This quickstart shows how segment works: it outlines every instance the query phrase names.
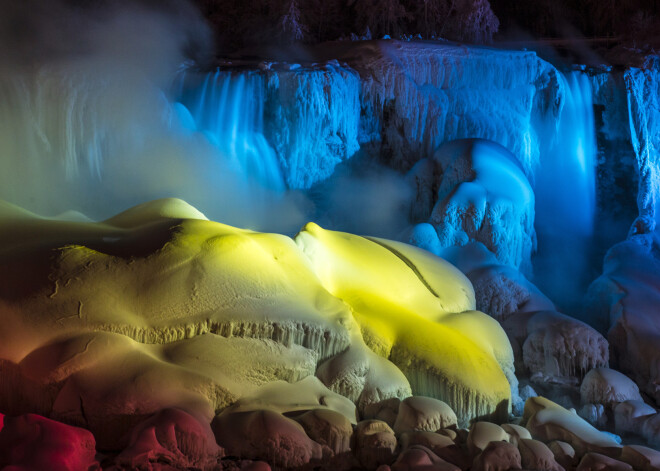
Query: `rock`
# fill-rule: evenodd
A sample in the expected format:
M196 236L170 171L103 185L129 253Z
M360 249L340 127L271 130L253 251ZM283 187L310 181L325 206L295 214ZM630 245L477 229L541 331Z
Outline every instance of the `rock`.
M511 424L502 424L501 426L504 431L509 435L509 442L513 444L514 446L518 446L518 444L521 439L532 439L531 435L527 429L519 425Z
M599 431L577 415L547 399L540 396L526 400L523 422L534 438L546 442L554 440L559 440L567 442L574 448L578 457L582 456L586 453L592 451L618 457L621 448L619 444L609 436Z
M631 471L634 469L629 464L622 462L601 454L593 452L590 452L584 455L576 469L576 471Z
M418 396L413 396L405 399L401 402L396 420L393 428L396 434L411 431L426 431L435 432L441 429L457 425L457 418L455 413L446 403L434 398Z
M507 471L515 469L521 469L521 456L519 450L512 444L505 442L491 442L475 459L471 471Z
M345 397L331 391L315 376L309 376L295 383L291 383L284 381L272 381L256 389L250 394L243 397L227 408L223 410L224 413L233 412L241 412L265 408L285 414L291 415L317 409L333 410L344 415L354 425L357 421L357 413L355 405Z
M475 456L484 450L490 442L502 441L507 442L509 441L509 436L506 431L497 425L489 422L476 422L471 426L467 440L467 448L469 453L473 456Z
M403 451L410 447L419 445L429 449L440 458L463 469L469 467L471 460L461 447L458 445L447 435L432 432L417 431L413 432L405 432L400 436L399 445Z
M642 471L660 471L660 452L656 450L647 447L636 445L627 445L623 447L621 455L618 459L632 466L637 470Z
M603 336L587 324L559 313L551 311L542 311L531 316L527 322L526 327L528 335L523 344L523 362L528 371L533 373L532 380L536 377L540 382L549 379L559 382L577 382L588 371L594 368L606 366L609 358L608 343Z
M397 398L392 398L370 404L364 407L363 419L374 419L383 421L392 427L393 427L396 420L401 402L401 400Z
M330 409L315 409L293 417L296 421L302 425L307 435L313 440L321 445L327 446L331 450L333 455L349 452L353 430L351 423L343 414Z
M398 457L396 461L391 467L392 471L461 471L461 468L445 461L436 455L429 449L420 445L414 445L402 452Z
M653 446L660 447L660 412L655 414L647 417L642 423L642 436Z
M119 454L115 461L119 465L133 467L148 467L150 463L166 461L172 465L184 468L192 467L203 468L215 463L222 454L222 450L216 443L215 437L209 424L201 422L185 412L177 409L166 409L141 423L133 429L128 447Z
M322 447L307 436L302 426L293 420L285 417L279 413L269 410L258 410L243 412L224 412L215 417L211 425L218 444L224 448L227 455L253 460L262 460L276 467L290 468L303 466L313 460L320 460L322 456Z
M558 463L566 469L572 469L578 463L578 459L575 452L574 448L569 444L562 441L554 440L547 444L554 456L557 463Z
M361 465L369 469L374 469L383 464L389 465L393 463L396 457L395 452L397 445L396 437L393 430L384 422L376 420L366 420L358 423L354 434L354 444L353 449L356 456Z
M96 445L93 435L88 431L77 427L73 427L47 418L32 414L27 414L17 417L4 416L3 425L0 431L0 469L65 471L80 470L86 470L95 465Z
M586 404L582 406L577 414L584 419L592 425L598 428L604 428L607 423L607 417L604 406L600 404Z
M442 429L438 431L437 432L437 433L448 437L455 442L460 443L458 442L462 442L465 440L459 440L458 434L457 430L451 429Z
M638 400L629 400L617 404L614 408L614 421L616 433L633 433L641 435L644 422L649 418L657 413L654 408L642 401Z
M642 400L640 395L638 386L630 379L618 371L608 368L595 368L588 372L585 376L580 387L581 400L583 404L601 404L609 406L629 400Z
M564 467L556 462L553 452L544 443L537 440L523 438L518 443L518 447L521 457L521 464L524 469L541 469L547 471L565 471Z

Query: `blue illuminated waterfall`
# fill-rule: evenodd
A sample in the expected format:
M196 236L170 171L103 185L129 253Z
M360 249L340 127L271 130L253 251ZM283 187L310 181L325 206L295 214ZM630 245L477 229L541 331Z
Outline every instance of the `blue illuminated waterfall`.
M179 107L179 115L189 112L189 117L181 120L195 129L205 134L231 164L236 167L241 175L248 176L256 183L265 188L275 191L283 191L285 186L276 153L263 135L263 123L265 96L265 77L257 72L245 71L222 71L218 69L213 73L201 75L183 73L180 77L178 85L179 95L178 99L183 108Z
M595 186L597 149L591 85L585 72L573 71L562 77L564 102L559 122L552 125L557 125L554 141L542 154L541 165L537 172L536 187L536 226L539 242L535 264L536 283L554 300L566 300L565 306L575 305L583 292L580 286L590 281L589 266L593 248L593 237L596 206Z

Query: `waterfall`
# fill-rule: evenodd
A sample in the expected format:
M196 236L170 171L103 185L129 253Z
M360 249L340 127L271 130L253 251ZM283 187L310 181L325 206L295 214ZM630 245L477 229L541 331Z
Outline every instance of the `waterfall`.
M218 70L200 76L183 72L178 80L178 112L182 122L205 134L209 140L230 163L247 179L273 191L280 192L286 188L276 153L264 136L264 106L266 98L265 76L256 71L224 71Z
M596 205L595 188L597 147L591 85L585 72L573 71L562 77L563 95L563 106L557 126L555 140L543 154L540 167L537 172L535 193L537 199L536 224L538 239L538 253L534 263L537 284L567 311L576 306L581 295L583 286L590 281L590 273Z

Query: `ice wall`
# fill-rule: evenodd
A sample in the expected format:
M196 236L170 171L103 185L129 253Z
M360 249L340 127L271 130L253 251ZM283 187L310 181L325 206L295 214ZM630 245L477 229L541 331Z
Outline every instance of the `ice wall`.
M218 70L205 74L188 73L179 78L176 87L179 92L178 100L190 111L194 126L199 130L205 131L228 158L237 160L248 174L254 172L259 182L273 188L304 189L330 176L338 163L351 157L359 148L357 137L360 113L359 100L359 76L348 67L342 67L335 61L303 67L295 64L260 64L262 70L229 69Z
M389 164L403 170L409 170L415 162L430 155L440 143L462 138L481 138L495 141L511 151L516 156L528 177L533 176L545 141L553 138L553 126L561 109L562 84L559 73L553 66L527 51L509 51L445 44L416 42L381 41L360 43L345 54L344 58L362 77L362 104L361 141L375 144Z
M660 158L658 154L660 146L660 56L648 56L641 68L631 68L627 70L624 76L628 97L628 105L631 139L637 159L637 165L639 173L639 181L637 199L639 214L631 229L631 233L643 233L652 232L656 226L657 211L660 189Z

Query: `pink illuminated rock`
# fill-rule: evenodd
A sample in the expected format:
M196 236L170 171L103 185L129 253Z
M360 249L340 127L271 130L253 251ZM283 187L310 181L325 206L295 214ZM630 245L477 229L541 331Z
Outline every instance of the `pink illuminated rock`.
M521 455L521 462L524 469L541 469L547 471L564 471L564 467L557 463L552 451L544 443L537 440L529 439L521 439L517 445Z
M471 471L505 471L521 469L521 456L519 450L513 445L507 442L498 441L489 443L487 447L475 458Z
M93 436L89 431L67 425L33 414L28 414L17 417L4 417L2 427L0 431L0 469L22 470L74 471L86 470L95 464L96 444Z
M584 455L575 471L632 471L633 467L628 464L598 453L591 452Z
M222 449L217 445L210 425L199 421L187 413L177 409L166 409L136 426L131 434L130 445L115 459L118 464L132 467L147 466L151 463L166 460L171 463L183 467L196 467L203 468L216 462L218 458L222 456Z
M395 460L396 456L395 451L397 447L397 441L393 430L384 422L376 420L366 420L358 423L354 435L354 451L357 458L362 465L367 468L372 469L384 464L389 465Z
M391 467L392 471L460 471L460 468L443 460L426 447L419 445L414 445L400 454L396 461Z

